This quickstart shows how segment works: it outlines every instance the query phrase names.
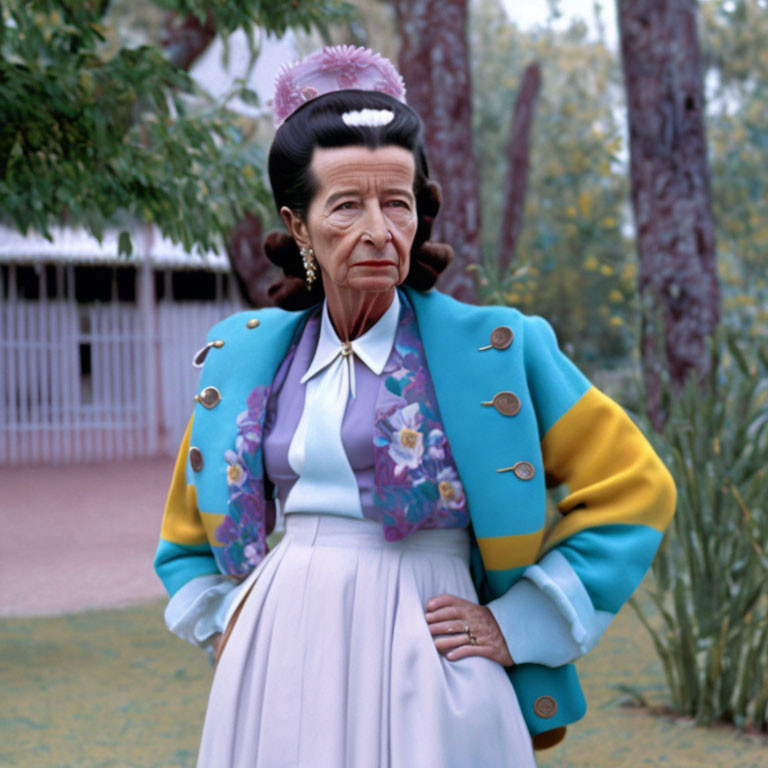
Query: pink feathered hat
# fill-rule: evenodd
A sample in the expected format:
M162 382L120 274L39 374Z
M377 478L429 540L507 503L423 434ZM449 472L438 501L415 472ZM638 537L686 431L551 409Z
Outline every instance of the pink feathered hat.
M386 58L369 49L347 45L326 47L293 64L283 66L276 77L274 98L272 103L275 127L279 128L286 119L304 103L326 93L347 89L357 89L383 92L404 103L406 90L403 79L392 63Z

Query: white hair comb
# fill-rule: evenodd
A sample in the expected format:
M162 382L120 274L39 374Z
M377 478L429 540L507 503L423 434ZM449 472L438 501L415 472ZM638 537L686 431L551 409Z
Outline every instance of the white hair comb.
M375 127L389 124L394 118L394 112L387 110L363 109L343 113L342 118L343 122L349 126L356 126Z

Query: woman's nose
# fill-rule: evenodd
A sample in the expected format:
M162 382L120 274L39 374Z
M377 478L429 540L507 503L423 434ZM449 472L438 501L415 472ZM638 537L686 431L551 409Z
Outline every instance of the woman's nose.
M379 249L383 248L388 241L392 240L392 234L390 230L388 222L380 205L376 203L368 206L364 223L364 233L363 238Z

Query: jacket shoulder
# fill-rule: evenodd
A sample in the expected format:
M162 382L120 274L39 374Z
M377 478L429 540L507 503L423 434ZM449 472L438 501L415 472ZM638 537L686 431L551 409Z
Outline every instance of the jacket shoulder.
M444 329L458 330L472 334L481 333L486 339L488 335L487 330L502 325L510 327L515 334L523 329L527 317L517 309L501 305L478 305L466 303L433 289L427 292L422 292L407 288L405 293L413 306L420 324L435 324Z
M275 308L247 310L230 315L213 326L207 334L205 345L195 354L194 365L204 367L200 385L220 387L220 379L243 376L269 376L269 381L289 347L292 340L311 310L293 312Z
M439 318L442 323L456 323L464 328L493 328L500 325L508 326L513 330L516 342L521 342L534 348L542 346L557 348L557 341L555 333L549 322L541 316L525 314L517 308L501 305L477 305L466 303L434 289L427 292L421 292L408 288L405 292L416 308L416 314L428 319Z
M292 327L304 316L305 312L292 312L277 308L250 309L232 314L215 324L207 334L206 342L221 341L235 343L239 340L248 338L256 328L268 333L277 332L287 327Z

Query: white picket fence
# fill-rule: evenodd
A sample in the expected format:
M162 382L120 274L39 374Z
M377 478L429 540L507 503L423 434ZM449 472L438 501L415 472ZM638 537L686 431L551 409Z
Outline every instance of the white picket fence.
M176 453L193 405L199 371L190 365L195 352L203 345L209 326L241 307L232 301L160 303L148 313L132 303L84 304L61 300L34 301L6 301L0 309L0 465L83 462ZM90 375L83 375L83 356L90 355Z

